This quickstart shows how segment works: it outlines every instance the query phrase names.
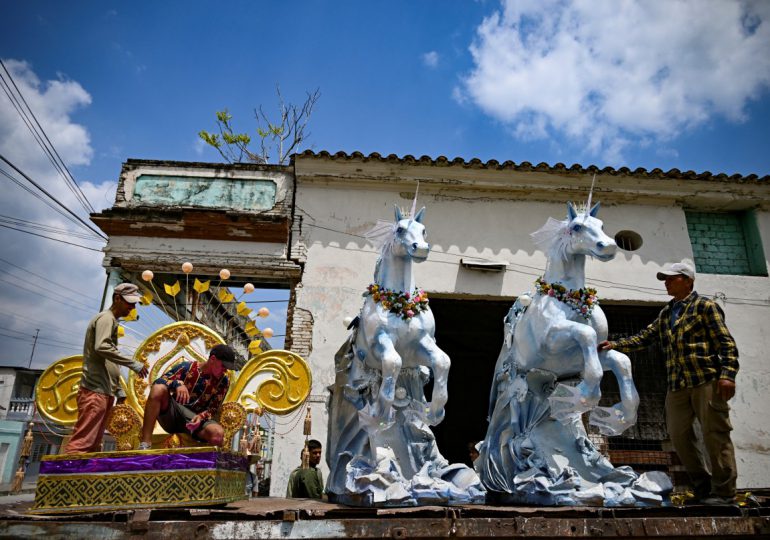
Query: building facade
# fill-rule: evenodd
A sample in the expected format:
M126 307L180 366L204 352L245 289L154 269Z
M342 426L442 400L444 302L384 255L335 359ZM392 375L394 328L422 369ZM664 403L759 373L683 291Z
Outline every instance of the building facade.
M770 177L738 176L571 166L471 160L305 152L295 156L290 166L203 164L130 160L124 166L114 207L92 218L109 236L104 265L111 274L136 281L146 266L173 279L183 259L193 261L197 271L213 276L224 266L231 270L236 281L252 281L256 286L289 288L286 347L310 361L314 383L308 403L313 415L312 437L326 442L326 389L334 380L334 356L348 334L343 319L357 315L365 288L372 280L377 253L363 235L379 220L393 220L394 204L409 210L419 182L418 208L426 205L425 223L432 248L428 261L415 266L416 284L428 292L436 319L438 343L452 359L446 421L435 429L440 450L451 462L464 459L466 443L483 437L492 371L502 342L502 318L517 295L534 290L534 280L542 274L546 259L528 236L551 218L564 219L567 201L585 203L595 173L593 200L603 203L599 216L622 248L612 262L587 261L587 285L597 288L614 337L634 332L649 323L669 298L655 275L667 262L689 260L697 266L696 290L719 301L740 350L741 368L732 416L741 487L770 487L769 423L763 412L770 404L764 388L770 383L770 370L765 356L770 332L770 303L766 253L770 253ZM662 418L665 372L652 350L632 358L642 400L639 425L629 434L601 442L615 463L676 471ZM304 438L289 420L275 431L271 495L283 495L290 470L297 466ZM609 399L616 390L609 380L603 390Z

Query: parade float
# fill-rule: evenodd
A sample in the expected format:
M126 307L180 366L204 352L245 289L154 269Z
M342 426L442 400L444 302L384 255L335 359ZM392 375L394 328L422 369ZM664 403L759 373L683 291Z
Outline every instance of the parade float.
M550 220L532 237L547 256L547 266L534 291L520 295L505 318L505 334L490 394L489 427L474 468L448 462L440 452L430 427L441 423L448 398L447 384L451 361L435 342L435 324L426 292L415 285L412 266L426 260L430 250L423 221L426 208L416 211L416 196L409 213L396 207L394 221L380 221L366 236L379 250L372 283L366 288L360 314L349 323L349 336L335 357L335 382L329 387L327 459L330 471L325 490L331 502L360 506L399 506L476 504L480 503L553 505L652 506L665 504L672 485L665 473L636 474L630 467L614 467L591 442L582 421L584 412L604 435L618 435L634 424L639 400L628 357L615 351L597 352L597 343L606 338L608 328L595 291L585 285L585 258L609 261L618 247L605 233L590 202L579 210L569 203L567 220ZM206 325L184 320L162 326L138 345L133 356L150 370L146 381L132 373L121 381L126 401L114 407L107 429L116 441L116 452L46 456L42 461L33 512L43 513L227 503L244 497L248 463L244 454L262 414L285 415L300 408L310 393L311 373L305 361L294 353L249 347L250 358L232 377L219 417L226 434L223 448L201 446L187 436L165 434L157 427L153 450L137 450L149 383L181 361L206 362L208 350L225 339ZM74 355L55 362L41 375L35 397L41 416L60 426L73 426L77 416L76 398L83 359ZM617 379L622 401L611 407L598 407L602 372L611 370ZM152 272L144 271L145 305L153 302ZM194 291L208 290L209 284L195 280ZM238 431L242 433L238 451L233 453L233 441ZM178 294L179 284L165 286L167 294ZM229 293L219 291L221 300L235 301ZM193 266L186 262L182 269L188 274Z
M32 513L44 514L155 507L214 505L246 498L246 483L251 453L260 459L260 417L265 414L281 416L296 411L306 401L312 382L310 369L304 359L287 350L263 350L261 342L270 332L263 333L251 322L254 338L248 348L250 358L236 371L229 371L230 385L219 412L219 421L226 432L222 447L205 446L186 434L167 434L156 424L153 436L153 450L138 450L143 414L151 382L182 361L205 363L211 348L226 341L222 336L206 325L184 320L164 325L141 342L132 357L148 368L148 379L141 379L133 372L120 380L126 401L113 407L106 429L115 440L116 451L81 454L48 455L42 458ZM47 421L61 427L73 426L77 418L77 394L82 372L82 355L62 358L47 368L38 381L35 398L39 413ZM143 305L150 305L157 292L152 282L152 271L144 271ZM250 310L239 303L225 287L219 287L219 299L237 304L239 315L246 316ZM196 280L196 291L204 292L210 284ZM178 294L179 282L167 288L166 292ZM186 262L182 269L187 273L193 266ZM234 452L234 440L239 431L241 435ZM229 278L229 272L222 270L220 277Z

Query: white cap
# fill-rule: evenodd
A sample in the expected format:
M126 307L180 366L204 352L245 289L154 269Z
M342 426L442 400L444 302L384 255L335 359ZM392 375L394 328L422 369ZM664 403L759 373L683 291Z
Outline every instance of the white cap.
M670 265L668 269L661 271L657 273L657 279L663 281L670 276L683 275L693 280L695 279L695 270L691 264L681 262L683 263L674 263Z

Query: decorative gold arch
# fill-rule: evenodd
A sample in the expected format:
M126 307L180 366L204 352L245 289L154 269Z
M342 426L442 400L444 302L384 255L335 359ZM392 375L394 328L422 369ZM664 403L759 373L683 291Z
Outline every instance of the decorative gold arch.
M297 409L308 397L312 383L311 369L303 358L289 351L269 350L251 358L239 372L229 372L231 382L221 417L230 444L231 435L242 426L247 412L258 410L278 415L285 415ZM127 381L121 378L121 384L127 396L126 404L115 407L109 430L119 441L119 448L128 449L132 447L140 427L150 383L180 360L207 361L207 353L213 346L224 342L223 338L207 326L195 322L181 321L164 326L145 339L136 350L133 358L149 368L148 380L141 379L132 371ZM73 426L77 418L76 397L82 373L82 354L60 359L45 370L38 381L35 392L35 402L41 415L52 422L64 426Z

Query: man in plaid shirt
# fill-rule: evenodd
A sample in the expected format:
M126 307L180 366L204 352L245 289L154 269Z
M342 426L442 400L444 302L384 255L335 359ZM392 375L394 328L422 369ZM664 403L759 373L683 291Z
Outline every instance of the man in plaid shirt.
M231 347L221 344L213 347L210 352L208 361L204 364L196 362L184 361L174 365L153 383L146 403L140 450L150 449L153 429L157 420L167 433L189 433L197 440L206 442L214 446L222 446L225 429L213 419L217 414L229 387L229 378L226 372L235 368L235 354Z
M735 378L739 368L737 347L733 338L725 325L723 312L715 302L700 296L693 289L696 270L687 263L673 263L669 269L658 273L656 278L665 282L666 290L673 298L661 311L657 319L646 328L635 335L615 341L605 341L599 344L599 351L614 349L623 352L635 351L654 345L659 346L665 357L668 387L665 405L668 433L680 460L687 470L695 492L695 503L714 505L732 504L735 498L737 470L733 445L730 438L729 401L735 394ZM703 440L710 464L710 470L696 441L693 423L697 417L702 428Z

